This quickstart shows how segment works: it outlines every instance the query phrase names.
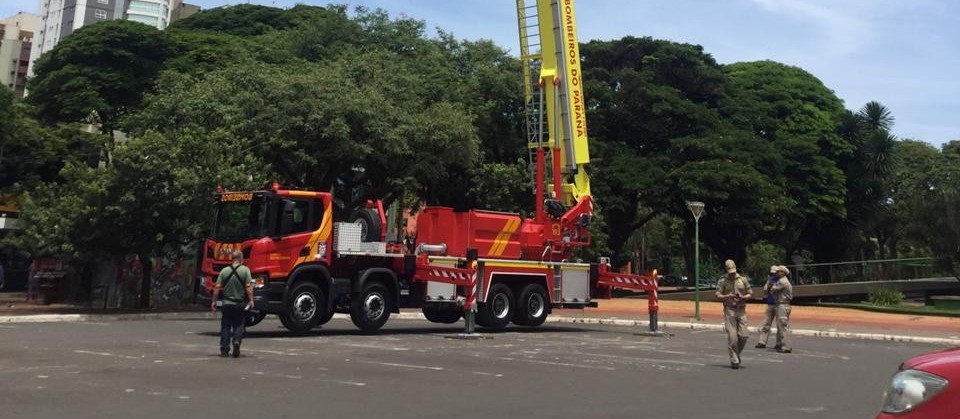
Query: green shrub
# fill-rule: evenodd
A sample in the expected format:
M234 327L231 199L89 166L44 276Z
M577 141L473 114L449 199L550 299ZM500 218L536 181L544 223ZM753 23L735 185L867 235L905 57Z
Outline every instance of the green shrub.
M896 290L884 288L880 288L870 291L868 297L868 303L879 306L896 306L901 304L904 299L904 294Z

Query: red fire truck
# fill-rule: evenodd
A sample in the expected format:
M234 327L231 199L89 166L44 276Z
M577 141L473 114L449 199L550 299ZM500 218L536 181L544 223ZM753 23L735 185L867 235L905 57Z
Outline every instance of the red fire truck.
M399 308L420 308L428 321L451 324L464 318L469 333L474 323L487 328L502 328L511 323L524 326L541 326L553 308L595 306L597 298L608 297L613 287L647 292L653 330L658 306L656 274L636 275L613 273L606 259L593 263L572 262L575 248L589 245L593 205L586 168L589 158L579 52L572 0L517 0L529 145L535 185L535 213L531 219L512 213L476 210L459 212L447 207L426 207L417 216L417 234L413 246L386 240L386 213L381 202L372 201L343 220L334 220L334 198L331 193L285 189L276 184L264 191L218 192L214 226L203 246L202 271L206 291L219 271L230 263L231 251L241 250L255 280L255 303L261 314L249 324L254 324L267 314L277 314L284 326L294 333L304 333L330 320L334 313L349 313L354 324L363 331L377 331Z

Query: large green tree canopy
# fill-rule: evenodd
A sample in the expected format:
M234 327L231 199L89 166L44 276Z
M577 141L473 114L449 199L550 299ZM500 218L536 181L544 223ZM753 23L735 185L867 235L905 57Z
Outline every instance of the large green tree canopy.
M111 20L78 29L49 52L40 57L35 64L35 76L29 80L29 101L37 107L38 114L44 122L87 122L99 124L103 133L112 135L121 117L138 106L143 97L153 85L156 76L171 53L171 46L163 33L150 26L126 20Z
M129 21L108 21L80 29L38 60L27 104L0 95L0 188L19 187L24 193L24 230L17 244L35 254L51 253L108 257L133 253L144 257L203 234L207 220L205 197L219 184L230 189L255 188L272 179L290 186L335 191L344 210L370 198L452 206L528 212L532 206L519 61L490 41L459 40L443 31L428 35L423 21L362 8L298 6L288 9L242 5L207 10L176 23L163 32ZM956 249L949 234L936 243L923 238L928 224L946 230L931 205L955 206L956 145L938 150L891 136L892 113L876 101L850 112L829 88L805 70L767 60L721 65L701 46L630 36L615 40L589 42L581 46L593 161L589 168L597 204L596 249L610 249L621 263L637 257L638 235L650 234L657 252L692 265L693 221L685 202L705 201L708 211L698 225L708 258L745 260L751 252L773 254L802 249L820 261L858 256L870 243L878 243L880 253L949 254ZM70 123L97 123L105 136L85 134ZM128 141L107 141L117 128L130 135Z

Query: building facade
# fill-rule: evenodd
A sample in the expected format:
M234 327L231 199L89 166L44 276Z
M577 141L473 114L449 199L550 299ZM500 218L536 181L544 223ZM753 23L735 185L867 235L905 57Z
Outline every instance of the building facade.
M32 66L36 59L51 49L64 38L80 27L105 20L126 19L143 23L163 30L169 25L175 0L39 0L40 9L39 14L40 20L39 31L34 38L34 47L31 52L29 71L32 75Z
M22 98L24 94L31 50L35 33L39 24L39 18L35 15L21 12L16 15L0 20L0 83L14 91L18 98Z

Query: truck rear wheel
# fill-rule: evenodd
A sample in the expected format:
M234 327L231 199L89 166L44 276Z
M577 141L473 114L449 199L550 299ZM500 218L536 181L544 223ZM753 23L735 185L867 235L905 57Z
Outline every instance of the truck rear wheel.
M485 303L478 303L478 311L477 322L480 326L497 329L506 327L512 319L513 315L515 302L513 294L509 287L501 283L496 283L491 287Z
M311 282L298 282L293 287L285 304L285 312L280 315L281 323L289 330L295 334L303 334L308 332L318 325L325 312L323 291L315 284Z
M452 304L445 304L452 307L446 307L434 305L423 307L422 312L427 320L434 323L450 324L458 322L462 316L462 309Z
M390 294L386 287L379 283L368 283L360 293L356 294L351 303L351 319L356 326L363 331L368 332L372 332L377 330L385 324L389 318L391 313L391 303Z
M527 326L541 326L545 321L549 312L549 300L546 291L542 285L533 283L523 288L517 301L517 311L514 317L513 322L518 325Z

